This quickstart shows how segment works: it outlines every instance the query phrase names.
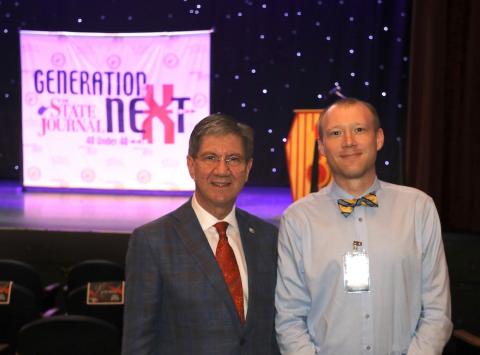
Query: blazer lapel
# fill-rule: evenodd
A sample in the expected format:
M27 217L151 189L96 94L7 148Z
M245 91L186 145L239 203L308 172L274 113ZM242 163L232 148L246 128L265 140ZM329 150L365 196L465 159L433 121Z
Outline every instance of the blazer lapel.
M253 225L251 224L247 214L238 208L236 212L237 221L239 226L243 249L247 266L248 282L249 291L248 302L247 316L244 330L246 331L252 327L254 323L255 312L257 276L258 275L257 266L256 239L256 231Z
M177 222L177 228L179 231L179 237L189 252L199 265L199 267L224 301L234 320L239 320L235 307L222 273L219 267L211 248L194 212L191 206L191 200L190 200L174 212ZM241 331L240 321L235 322L236 325L238 322L238 331Z

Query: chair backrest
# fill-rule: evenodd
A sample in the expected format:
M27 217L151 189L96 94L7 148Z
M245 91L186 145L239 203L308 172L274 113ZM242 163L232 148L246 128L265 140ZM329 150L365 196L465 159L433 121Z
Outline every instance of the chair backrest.
M66 297L66 310L68 314L78 314L98 318L113 324L121 331L123 324L123 304L95 305L87 304L86 300L87 296L87 286L81 286L69 292Z
M124 268L120 265L111 261L107 260L95 259L97 260L88 260L77 264L71 267L69 271L68 271L66 284L68 292L77 288L85 285L89 282L104 281L121 281L125 279L125 273Z
M84 316L66 315L68 316L55 316L34 321L24 326L19 332L17 353L20 355L86 355L118 355L120 352L120 342L119 331L112 325L102 320Z
M13 283L11 288L9 304L0 304L0 343L7 343L13 345L16 343L16 336L21 327L35 319L40 317L40 313L38 307L35 296L33 294L30 290L20 285Z
M452 320L456 329L465 329L480 336L480 306L479 302L480 288L480 284L474 283L462 283L451 288L452 312Z
M29 264L21 261L8 259L0 259L0 280L5 281L12 281L32 291L37 300L39 307L43 301L44 294L40 274Z

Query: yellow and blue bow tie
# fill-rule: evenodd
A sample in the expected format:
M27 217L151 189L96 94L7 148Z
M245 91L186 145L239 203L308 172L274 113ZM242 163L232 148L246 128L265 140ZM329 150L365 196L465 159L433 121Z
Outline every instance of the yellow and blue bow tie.
M375 192L371 192L362 197L355 199L338 199L337 201L340 211L344 217L348 217L353 211L354 207L362 205L372 207L378 207L378 203L377 198Z

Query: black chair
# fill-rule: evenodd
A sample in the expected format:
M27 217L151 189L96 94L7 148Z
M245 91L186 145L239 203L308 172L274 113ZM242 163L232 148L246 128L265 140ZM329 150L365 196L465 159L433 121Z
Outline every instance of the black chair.
M71 267L67 273L66 288L67 288L66 293L85 285L89 282L110 281L123 281L125 278L125 273L124 268L120 265L111 261L107 260L95 259L97 260L88 260L77 264Z
M10 344L0 343L0 355L8 355L13 354L10 346L8 345Z
M9 344L10 348L14 349L16 344L17 334L21 327L37 318L41 316L35 297L30 290L20 285L13 283L11 288L9 304L0 304L0 344Z
M472 333L467 330L463 329L454 329L452 337L456 347L455 355L480 355L480 336Z
M480 306L479 302L480 294L480 283L476 282L467 282L456 285L451 289L452 305L452 317L454 325L454 329L452 337L456 350L455 354L460 355L480 355Z
M24 326L20 331L18 337L18 346L17 351L18 355L116 355L120 354L120 342L119 331L111 324L102 320L84 316L66 315L68 316L55 316L34 321Z
M39 306L43 306L44 295L44 291L41 280L40 274L30 265L22 261L6 259L0 259L0 280L5 281L12 281L18 285L20 285L33 292Z
M95 305L87 304L87 286L81 286L69 292L66 297L66 310L68 314L75 314L88 316L98 318L104 320L113 324L121 331L123 323L123 304L97 304Z

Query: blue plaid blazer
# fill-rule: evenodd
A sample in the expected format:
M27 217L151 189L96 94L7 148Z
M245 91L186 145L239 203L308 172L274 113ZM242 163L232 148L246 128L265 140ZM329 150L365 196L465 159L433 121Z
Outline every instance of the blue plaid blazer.
M241 326L223 276L189 201L176 210L135 230L130 238L126 261L126 294L122 351L123 355L165 354L180 355L184 354L207 355L261 355L278 354L274 328L274 297L276 278L277 246L277 228L270 224L240 209L235 209L247 265L249 289L248 310L245 324Z

